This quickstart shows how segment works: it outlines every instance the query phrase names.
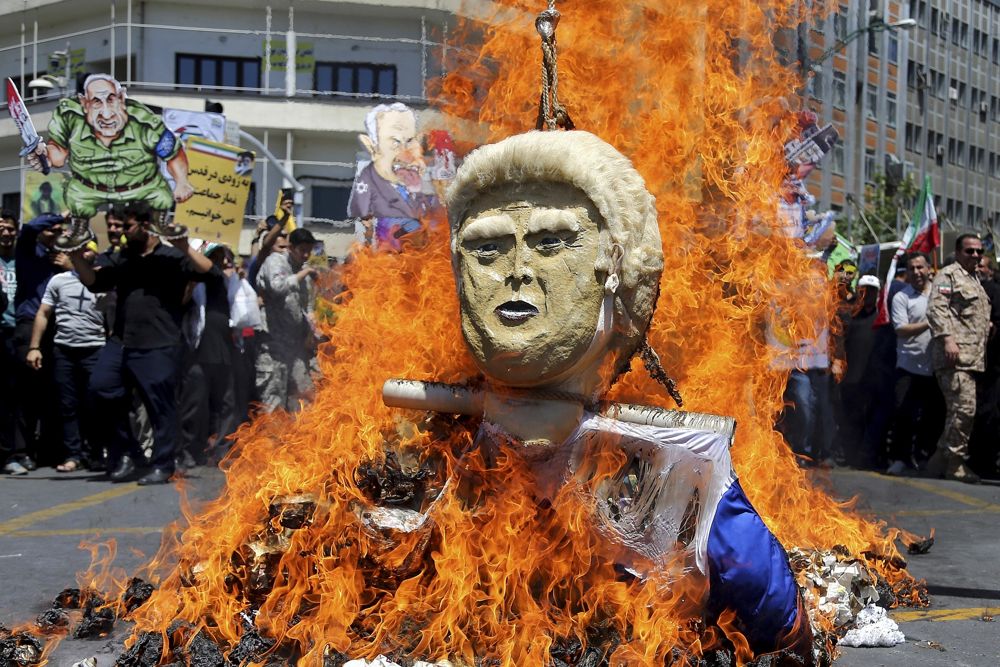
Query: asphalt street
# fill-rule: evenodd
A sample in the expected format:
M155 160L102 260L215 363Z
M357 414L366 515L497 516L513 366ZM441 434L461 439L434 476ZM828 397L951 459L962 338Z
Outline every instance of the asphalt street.
M936 530L936 543L927 555L908 556L911 574L926 580L933 601L930 609L896 609L891 613L908 639L895 648L843 649L836 667L1000 666L1000 485L971 486L949 481L889 477L861 471L837 470L817 473L839 498L859 497L859 510L920 535ZM75 585L75 573L87 569L90 553L78 547L82 541L97 542L114 537L118 546L117 565L131 571L157 550L162 527L180 517L179 494L173 486L139 487L133 484L113 485L96 475L84 472L64 475L45 468L24 477L0 476L0 623L8 626L31 619L46 608L61 589ZM110 667L128 629L120 623L114 635L100 640L65 640L51 657L51 666L67 667L89 656L97 656L99 667ZM199 468L188 478L190 497L196 502L213 498L222 484L221 472ZM997 621L985 620L997 613Z

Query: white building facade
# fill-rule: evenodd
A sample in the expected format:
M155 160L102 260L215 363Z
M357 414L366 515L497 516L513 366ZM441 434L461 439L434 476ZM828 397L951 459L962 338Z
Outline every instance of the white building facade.
M376 103L402 101L419 111L427 106L428 92L443 73L449 29L454 27L458 0L381 0L377 2L330 0L300 0L280 2L219 0L202 4L155 0L0 0L0 75L18 82L37 129L43 136L57 98L74 91L83 74L102 72L112 74L127 87L130 97L153 107L202 111L216 109L264 145L304 187L302 206L307 225L334 242L330 254L342 254L353 228L346 219L346 206L360 146L358 139L366 112ZM0 194L4 208L16 208L20 198L23 165L19 159L20 137L9 115L0 111ZM258 153L246 227L272 211L279 187L289 186L274 162L244 138L240 145ZM48 73L54 88L31 88L26 84Z

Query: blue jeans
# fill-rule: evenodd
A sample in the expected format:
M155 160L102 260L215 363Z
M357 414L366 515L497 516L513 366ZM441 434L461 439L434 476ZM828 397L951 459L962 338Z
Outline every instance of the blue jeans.
M98 442L93 436L92 426L95 420L88 389L90 378L102 347L75 348L57 344L53 351L53 371L58 392L63 435L63 444L67 452L67 457L81 461L84 456L84 439L92 446Z
M132 387L136 388L147 410L153 427L154 443L150 464L155 468L173 472L174 458L178 434L176 393L183 350L181 345L148 349L124 348L120 341L110 340L102 350L91 378L90 387L96 401L101 404L109 431L109 465L113 467L124 453L141 463L141 453L129 430L128 414Z
M806 371L792 370L784 394L786 407L779 427L795 453L808 455L817 461L832 454L832 439L835 427L831 402L831 377L826 369L810 369Z

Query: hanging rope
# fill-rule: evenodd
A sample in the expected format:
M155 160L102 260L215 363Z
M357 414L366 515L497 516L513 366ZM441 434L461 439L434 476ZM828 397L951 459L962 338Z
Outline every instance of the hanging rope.
M680 409L683 405L683 400L675 382L665 371L657 354L647 342L644 340L639 349L640 358L643 362L644 366L651 377L665 388Z
M535 22L535 27L541 38L542 58L542 76L538 118L536 122L536 130L555 130L559 128L571 130L575 127L571 118L558 99L558 80L557 53L555 33L561 14L555 9L555 0L549 0L547 9L540 13Z

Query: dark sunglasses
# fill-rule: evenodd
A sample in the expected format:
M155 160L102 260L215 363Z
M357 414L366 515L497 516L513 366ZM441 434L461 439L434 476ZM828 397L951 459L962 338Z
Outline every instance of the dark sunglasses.
M984 248L966 248L962 251L967 255L984 255Z

